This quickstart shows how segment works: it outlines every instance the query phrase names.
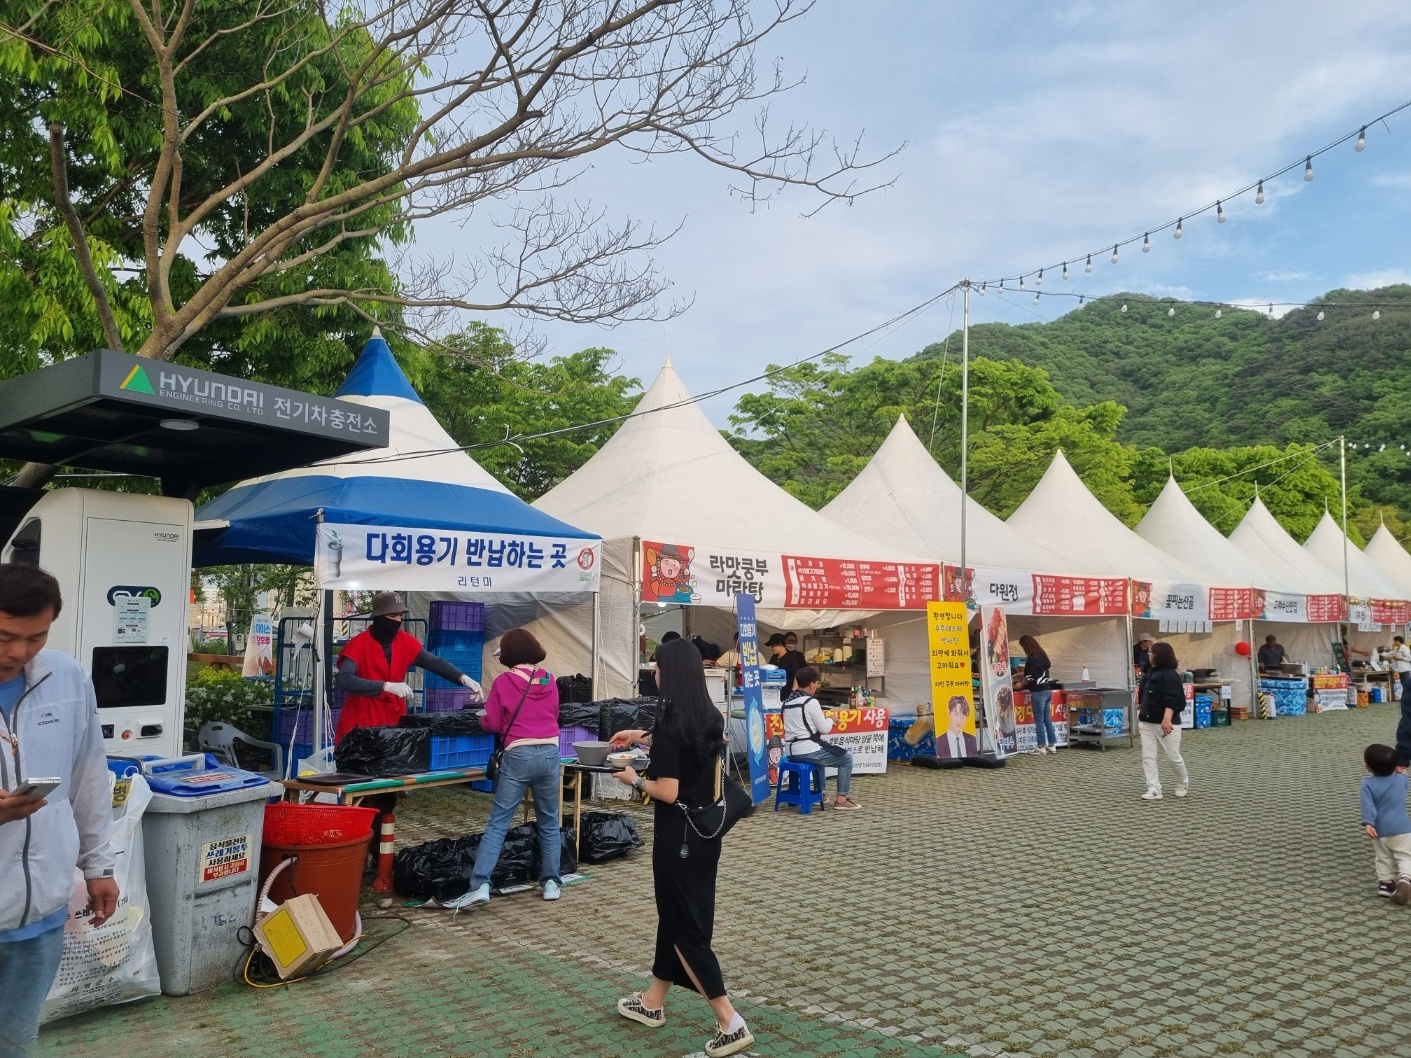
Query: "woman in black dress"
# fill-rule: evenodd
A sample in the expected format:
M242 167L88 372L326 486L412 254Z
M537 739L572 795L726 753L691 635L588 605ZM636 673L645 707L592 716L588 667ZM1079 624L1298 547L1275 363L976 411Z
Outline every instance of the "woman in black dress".
M616 1007L623 1016L653 1028L665 1024L664 998L672 984L693 989L706 998L717 1017L717 1032L704 1051L712 1058L735 1054L755 1043L752 1034L729 1000L717 958L711 948L717 871L722 840L706 840L689 827L680 805L701 808L716 801L723 743L723 717L709 697L700 654L688 640L678 640L659 646L657 676L663 709L651 734L637 729L614 734L612 744L622 747L641 742L651 745L651 761L643 777L630 768L615 775L655 801L652 860L655 900L659 919L651 984L647 991L621 999Z

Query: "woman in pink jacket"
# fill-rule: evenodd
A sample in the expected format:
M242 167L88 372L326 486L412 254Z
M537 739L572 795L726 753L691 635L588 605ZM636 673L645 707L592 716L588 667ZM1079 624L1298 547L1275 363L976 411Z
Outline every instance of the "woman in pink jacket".
M559 698L555 676L539 665L547 654L532 633L519 627L502 635L497 657L507 670L492 683L482 721L483 730L498 734L505 749L496 783L490 817L478 849L472 872L470 891L456 903L465 907L489 902L490 881L516 810L528 788L533 791L540 846L540 878L544 900L557 900L560 895L560 801Z

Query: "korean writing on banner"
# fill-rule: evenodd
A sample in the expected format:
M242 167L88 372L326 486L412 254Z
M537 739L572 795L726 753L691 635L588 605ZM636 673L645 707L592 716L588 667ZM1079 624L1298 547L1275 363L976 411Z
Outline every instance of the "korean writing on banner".
M317 528L316 573L321 587L360 590L520 592L524 591L593 592L599 587L601 542L596 540L333 523L320 523Z
M1246 588L1210 588L1209 593L1209 613L1211 621L1232 621L1249 619L1256 616L1253 611L1253 590Z
M1273 592L1263 593L1261 606L1260 593L1255 592L1254 615L1255 619L1274 620L1301 623L1311 620L1308 609L1309 597L1305 595Z
M757 605L781 605L782 587L779 555L714 550L684 543L643 540L642 545L642 601L683 605L707 605L732 606L738 594L749 594Z
M895 563L783 555L785 606L798 608L890 610L918 609L940 595L939 568L933 564Z
M1033 612L1033 579L1029 573L1005 569L969 568L962 579L960 567L946 564L943 568L944 593L946 601L967 601L979 605L1002 605L1010 614L1029 614Z
M1018 753L1017 720L1010 663L1009 640L1006 615L1001 607L981 607L980 612L982 633L981 650L981 681L983 705L985 716L985 747L1000 758Z
M927 607L927 627L932 695L931 715L927 716L925 702L918 706L918 720L931 720L934 727L937 755L948 758L972 756L977 752L977 744L968 631L969 613L964 603L931 601ZM917 738L924 737L925 731L918 729Z
M750 772L751 797L755 805L769 797L771 782L766 747L765 715L763 706L755 599L751 594L738 593L735 600L741 669L742 687L748 743L747 748Z
M833 729L825 736L828 742L847 750L853 755L853 774L884 774L887 766L887 744L889 724L889 711L883 707L868 708L824 709L824 715L833 721ZM777 738L782 741L784 728L781 712L766 713L766 732L770 742ZM827 769L828 774L832 774L835 769Z
M1377 624L1403 625L1411 621L1411 604L1405 601L1373 599L1369 603L1371 620Z
M1117 578L1079 578L1036 574L1032 577L1034 597L1033 614L1042 615L1120 616L1127 613L1128 599L1128 581Z
M1017 727L1017 742L1019 753L1030 752L1037 747L1037 728L1029 691L1015 691ZM1068 746L1068 722L1067 711L1062 690L1053 690L1050 702L1050 715L1054 728L1055 745Z
M1333 622L1344 620L1346 614L1346 602L1344 597L1340 595L1308 595L1306 599L1307 620L1312 623Z

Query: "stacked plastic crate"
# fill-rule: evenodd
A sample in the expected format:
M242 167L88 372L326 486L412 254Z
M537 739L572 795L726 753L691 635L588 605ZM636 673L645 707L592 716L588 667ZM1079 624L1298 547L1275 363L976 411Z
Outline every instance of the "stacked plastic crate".
M442 658L476 681L481 680L484 633L484 603L437 601L430 604L426 650ZM429 713L459 711L469 703L472 692L458 684L453 684L428 671L424 680L425 711Z

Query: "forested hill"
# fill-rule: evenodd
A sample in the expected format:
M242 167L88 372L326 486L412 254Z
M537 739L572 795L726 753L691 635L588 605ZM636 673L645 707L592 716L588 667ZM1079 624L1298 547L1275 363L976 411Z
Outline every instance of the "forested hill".
M1398 446L1411 443L1411 286L1399 285L1372 291L1335 290L1309 306L1275 319L1266 312L1217 306L1130 294L1094 301L1051 322L1019 325L990 324L971 327L970 355L1015 360L1045 369L1058 392L1080 407L1111 399L1127 407L1117 431L1120 440L1173 453L1189 448L1324 441L1345 433L1352 442L1372 444L1372 453L1349 468L1369 499L1411 510L1411 460ZM943 342L922 349L916 360L942 356ZM955 356L959 336L952 336L949 355Z

